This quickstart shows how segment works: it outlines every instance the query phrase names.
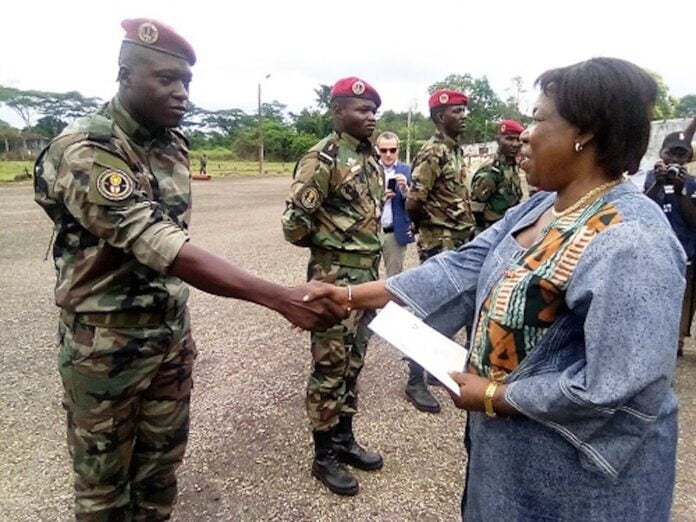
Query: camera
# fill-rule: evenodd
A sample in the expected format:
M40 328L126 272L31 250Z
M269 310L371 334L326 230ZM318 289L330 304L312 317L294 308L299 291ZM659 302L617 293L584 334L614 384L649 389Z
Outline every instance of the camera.
M673 178L677 177L680 173L682 167L678 164L674 163L675 164L670 164L666 166L666 176L669 178Z

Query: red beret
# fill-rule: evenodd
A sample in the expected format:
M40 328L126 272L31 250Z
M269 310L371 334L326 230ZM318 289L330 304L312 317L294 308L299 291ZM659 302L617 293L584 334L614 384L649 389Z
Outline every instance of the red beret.
M501 121L498 125L498 130L500 134L520 134L524 131L524 127L520 122L511 119Z
M331 89L331 98L332 100L337 97L354 97L368 99L374 101L378 108L381 104L381 98L375 89L369 84L367 82L356 77L349 77L338 80Z
M430 109L441 106L450 105L467 105L468 101L468 96L465 94L455 90L447 89L441 89L434 92L429 99L429 107Z
M196 61L196 55L191 45L170 27L163 23L156 20L145 18L137 18L133 19L123 20L120 25L127 31L123 41L136 44L175 56L186 60L190 65L194 65Z

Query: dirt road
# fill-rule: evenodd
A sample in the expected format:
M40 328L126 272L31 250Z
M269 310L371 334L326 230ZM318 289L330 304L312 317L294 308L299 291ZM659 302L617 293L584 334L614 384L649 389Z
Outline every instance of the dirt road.
M355 427L360 440L385 454L385 468L376 474L358 472L362 490L356 498L340 498L327 492L309 473L312 441L303 408L304 387L309 367L308 336L293 332L282 318L255 306L193 292L191 302L194 330L200 354L196 364L191 437L185 461L180 471L180 494L175 521L302 520L340 521L457 520L465 461L462 446L464 415L454 408L442 389L435 392L444 405L441 415L418 414L404 399L405 366L393 348L373 339L361 380L361 404ZM30 184L0 186L0 285L2 289L0 341L2 372L0 386L0 521L67 521L72 519L71 470L64 438L64 418L60 403L61 388L56 366L55 334L57 315L52 299L54 276L52 262L43 260L50 234L49 221L32 201ZM253 272L286 284L303 281L306 253L283 242L279 222L288 178L220 179L194 184L193 240ZM682 406L677 488L675 493L674 520L696 520L696 350L690 341L685 357L680 360L676 387ZM408 262L415 265L415 253L410 250Z

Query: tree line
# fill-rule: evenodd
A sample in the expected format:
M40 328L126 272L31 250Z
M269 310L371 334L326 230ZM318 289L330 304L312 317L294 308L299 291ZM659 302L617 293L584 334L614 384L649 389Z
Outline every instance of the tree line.
M329 111L330 86L321 84L315 90L315 104L296 113L287 110L287 106L278 101L261 104L261 116L235 108L211 110L192 104L182 124L183 130L191 142L192 149L208 151L220 159L257 159L260 126L262 130L266 159L273 161L293 161L330 131L331 126ZM10 143L38 136L48 139L55 137L73 119L91 113L105 102L98 98L84 96L76 91L57 93L0 86L0 103L15 112L24 124L23 129L16 129L0 119L0 155L9 153ZM467 127L462 139L466 143L479 143L494 139L496 122L505 118L513 118L529 124L530 119L521 103L526 90L520 77L513 77L503 99L492 89L486 76L476 77L469 74L452 74L428 87L428 94L440 88L453 88L466 92L470 97ZM434 130L429 118L413 107L411 111L397 112L389 110L379 114L377 133L387 130L394 132L402 138L404 148L409 142L412 155ZM655 109L655 119L663 119L693 116L696 112L696 94L677 98L669 95L669 90L660 76L654 73L659 87L658 99Z

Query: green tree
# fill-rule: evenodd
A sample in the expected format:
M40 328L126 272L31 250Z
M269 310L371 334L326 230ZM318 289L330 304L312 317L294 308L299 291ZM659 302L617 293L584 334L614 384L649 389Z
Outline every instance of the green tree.
M530 117L523 113L521 104L523 95L528 92L525 88L523 80L521 76L513 76L510 81L510 86L505 90L507 97L501 108L500 119L513 119L518 121L525 125L531 124L531 117Z
M96 97L85 97L76 91L61 93L33 90L22 90L10 87L0 86L0 102L15 112L22 120L26 128L32 128L34 121L41 117L51 117L65 122L87 114L95 110L102 102Z
M19 130L9 125L7 122L0 120L0 151L6 155L10 150L10 142L21 140L22 136Z
M318 142L316 135L303 132L299 132L294 135L290 149L290 161L296 161L313 146Z
M332 87L328 85L324 84L320 84L319 87L314 89L316 95L316 99L317 105L320 110L328 111L330 105L331 91Z
M679 100L676 107L676 112L675 116L682 118L687 118L696 116L696 95L691 94L682 97Z
M68 124L64 121L54 116L50 115L48 116L44 116L40 118L32 129L35 132L49 139L52 139L60 133Z
M661 76L657 73L648 70L647 72L653 77L657 84L657 92L656 101L654 109L654 119L665 119L674 118L676 111L676 104L677 100L673 97L669 95L669 89Z
M305 108L298 114L291 114L290 116L296 131L299 133L309 134L315 136L317 141L328 134L331 130L331 119L327 112L323 112L318 110L312 110Z
M375 134L375 138L382 132L388 131L397 134L401 142L401 160L405 160L406 155L408 122L408 112L403 112L385 111L380 118L377 123ZM412 159L422 145L434 133L434 126L429 118L418 112L413 112L411 120L411 147L410 156Z
M263 103L261 106L261 112L264 120L269 120L281 123L285 122L286 120L285 112L288 107L274 99L271 103Z
M462 138L465 143L471 143L489 141L495 136L495 127L503 111L503 103L491 87L486 76L476 78L467 73L462 75L458 74L452 74L428 87L428 91L431 95L436 90L445 88L454 89L467 93L469 97L467 126Z

